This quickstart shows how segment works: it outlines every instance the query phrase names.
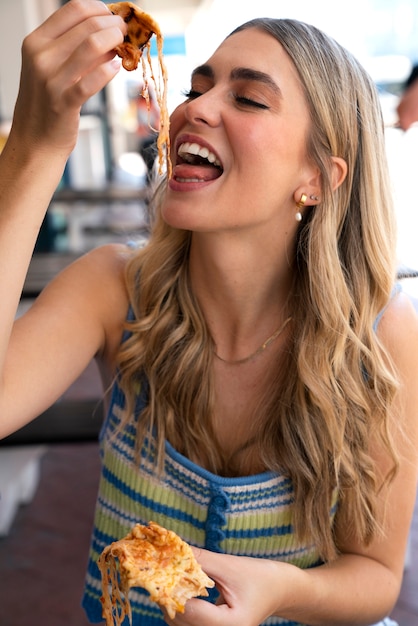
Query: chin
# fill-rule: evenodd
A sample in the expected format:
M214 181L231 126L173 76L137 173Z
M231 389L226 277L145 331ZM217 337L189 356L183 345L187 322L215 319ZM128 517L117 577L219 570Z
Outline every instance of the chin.
M180 211L166 210L164 208L161 212L161 216L164 222L173 228L181 230L195 230L196 227L195 220L192 220L187 214L186 216L184 212Z
M196 203L192 204L182 201L173 201L166 199L161 208L161 217L167 224L174 228L185 230L205 230L207 227L207 211L203 211L205 216L202 220L202 211L196 211Z

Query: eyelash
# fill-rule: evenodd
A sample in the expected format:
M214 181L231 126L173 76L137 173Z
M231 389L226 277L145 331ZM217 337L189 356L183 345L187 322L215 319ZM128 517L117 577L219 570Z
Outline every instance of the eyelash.
M251 99L243 96L239 96L235 95L236 102L243 105L261 109L267 109L270 108L266 105ZM187 99L191 99L192 100L197 98L202 95L202 93L192 89L188 90L182 91L182 95Z
M195 90L191 89L189 90L184 90L182 91L182 95L187 99L194 99L200 96L201 94L201 93Z

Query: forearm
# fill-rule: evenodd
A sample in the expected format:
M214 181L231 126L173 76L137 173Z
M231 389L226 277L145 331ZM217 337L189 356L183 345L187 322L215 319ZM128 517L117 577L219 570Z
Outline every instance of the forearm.
M67 156L66 154L52 154L45 150L32 149L19 145L19 139L12 133L0 157L0 266L3 270L0 274L0 291L1 295L0 320L2 331L2 342L8 334L6 330L13 322L30 260L32 255L38 234L52 195L62 175Z
M0 257L2 261L13 255L20 260L23 254L31 255L38 233L53 194L60 180L68 157L67 153L59 153L53 154L53 150L33 148L19 145L19 137L14 136L12 132L0 157Z
M306 570L291 567L286 578L285 590L283 587L283 572L279 563L278 580L281 586L280 605L275 614L283 618L287 618L314 626L362 626L366 626L379 621L390 613L399 593L400 581L390 570L380 563L364 556L352 555L343 555L330 564Z

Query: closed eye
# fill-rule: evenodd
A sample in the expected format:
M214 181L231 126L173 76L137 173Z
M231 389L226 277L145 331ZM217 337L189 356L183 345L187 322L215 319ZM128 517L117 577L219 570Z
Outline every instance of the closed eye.
M200 96L203 93L196 91L198 90L189 89L191 90L184 90L182 93L183 96L187 99L194 99Z
M236 102L242 105L256 108L265 109L269 109L269 106L264 104L260 102L244 96L234 95ZM202 92L192 89L188 90L183 90L182 95L187 99L192 100L197 98L202 95Z
M269 106L266 105L262 103L243 96L235 96L236 101L241 104L244 105L262 109L269 109Z

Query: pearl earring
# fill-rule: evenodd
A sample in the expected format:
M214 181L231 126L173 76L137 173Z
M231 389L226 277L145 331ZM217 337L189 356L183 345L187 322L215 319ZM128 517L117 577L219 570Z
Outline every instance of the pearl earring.
M314 195L310 195L310 199L314 201L318 202L320 198L318 196Z
M300 210L301 209L303 208L307 199L306 193L305 195L304 192L301 196L300 200L296 205L298 209L298 210L295 215L295 219L299 222L302 221L302 214Z

